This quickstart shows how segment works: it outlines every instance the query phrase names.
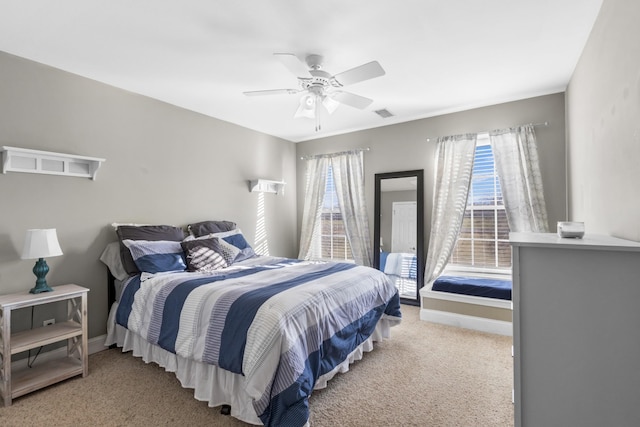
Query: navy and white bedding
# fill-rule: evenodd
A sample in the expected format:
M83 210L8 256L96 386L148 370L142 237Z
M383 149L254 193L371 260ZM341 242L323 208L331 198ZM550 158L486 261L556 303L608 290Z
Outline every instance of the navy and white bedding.
M508 300L512 300L512 281L498 279L463 276L448 276L444 275L437 278L433 283L432 290L437 291L461 294L489 298Z
M398 291L385 275L375 269L345 263L312 262L269 257L256 257L245 263L207 273L180 272L136 275L126 281L115 313L116 323L154 345L183 358L215 366L242 376L256 413L262 423L269 426L304 426L309 418L308 399L318 378L332 371L370 337L381 317L393 325L401 321Z

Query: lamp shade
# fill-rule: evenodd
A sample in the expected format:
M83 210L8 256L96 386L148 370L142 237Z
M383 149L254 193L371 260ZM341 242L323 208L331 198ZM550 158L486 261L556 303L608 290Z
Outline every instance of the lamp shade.
M29 229L26 233L23 251L21 258L24 259L34 259L58 256L63 254L58 241L57 236L56 229Z
M317 99L316 101L316 96L312 94L308 94L299 99L300 104L293 118L299 118L304 117L314 119Z
M324 96L322 102L323 105L329 113L329 114L333 114L334 111L340 106L340 102L337 101L333 99L328 96Z

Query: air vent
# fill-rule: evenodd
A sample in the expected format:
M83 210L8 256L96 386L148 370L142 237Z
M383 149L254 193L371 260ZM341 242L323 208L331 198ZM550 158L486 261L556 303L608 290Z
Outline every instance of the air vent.
M379 110L378 110L373 111L381 117L384 118L392 117L394 115L386 109L381 109Z

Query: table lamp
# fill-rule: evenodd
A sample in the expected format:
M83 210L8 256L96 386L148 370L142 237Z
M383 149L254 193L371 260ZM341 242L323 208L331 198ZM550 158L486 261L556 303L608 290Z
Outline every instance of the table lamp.
M33 271L37 278L35 287L28 292L35 294L54 290L48 286L45 278L49 268L44 258L49 257L58 256L63 254L58 242L56 229L28 229L26 234L23 252L21 258L24 259L37 259Z

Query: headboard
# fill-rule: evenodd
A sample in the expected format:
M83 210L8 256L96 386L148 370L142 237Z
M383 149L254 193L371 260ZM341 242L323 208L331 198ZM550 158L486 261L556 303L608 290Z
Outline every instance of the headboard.
M111 308L112 304L114 303L116 299L115 286L115 278L110 271L108 267L107 270L107 274L108 294L108 302L107 311L108 313Z

